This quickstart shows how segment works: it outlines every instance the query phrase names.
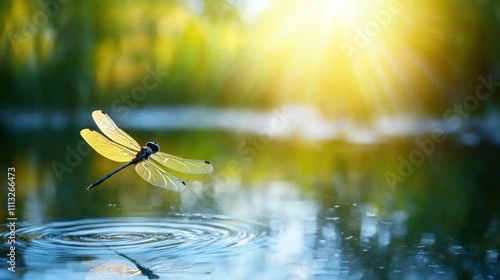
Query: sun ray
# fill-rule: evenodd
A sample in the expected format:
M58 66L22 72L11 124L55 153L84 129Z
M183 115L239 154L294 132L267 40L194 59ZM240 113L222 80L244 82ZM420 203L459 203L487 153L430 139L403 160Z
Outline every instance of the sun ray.
M278 1L259 20L250 37L260 39L250 44L254 65L265 67L251 67L252 77L264 73L275 79L269 80L270 86L277 93L268 97L276 99L276 103L297 102L319 106L334 114L343 114L347 111L354 112L369 112L369 116L388 113L404 113L412 109L416 112L430 110L448 98L451 82L456 80L454 67L456 56L448 56L447 52L457 53L457 40L450 35L461 27L460 18L454 16L451 2L447 0L437 3L427 0L418 3L394 0L320 0L312 2L300 0Z

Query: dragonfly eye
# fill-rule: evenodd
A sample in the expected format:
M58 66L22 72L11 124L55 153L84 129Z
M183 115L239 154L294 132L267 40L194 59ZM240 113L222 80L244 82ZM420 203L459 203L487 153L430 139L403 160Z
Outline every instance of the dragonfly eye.
M146 146L150 148L154 153L158 152L160 149L159 145L156 142L150 141L148 142L147 142Z

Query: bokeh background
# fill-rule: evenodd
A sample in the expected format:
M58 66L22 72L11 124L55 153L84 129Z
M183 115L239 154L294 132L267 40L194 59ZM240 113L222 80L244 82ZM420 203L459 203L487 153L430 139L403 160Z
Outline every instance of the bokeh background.
M304 0L151 0L147 1L7 0L0 2L0 66L1 167L5 174L8 167L16 167L16 216L28 224L41 224L57 220L71 221L84 218L160 216L165 213L194 213L222 215L244 220L267 218L266 248L255 252L269 262L265 265L252 258L248 265L241 262L215 266L217 271L248 280L252 276L303 279L336 278L401 278L492 279L500 276L499 254L500 242L500 152L500 96L500 2L495 0L472 1ZM211 160L215 172L207 176L176 174L189 184L186 193L174 193L149 186L132 170L124 170L91 193L84 188L118 165L90 150L78 133L83 127L95 127L90 114L95 109L104 109L116 123L141 143L152 139L160 143L162 150L183 157ZM7 183L1 188L0 221L7 222ZM30 266L21 259L19 264L30 276ZM29 248L31 237L24 235L24 249Z

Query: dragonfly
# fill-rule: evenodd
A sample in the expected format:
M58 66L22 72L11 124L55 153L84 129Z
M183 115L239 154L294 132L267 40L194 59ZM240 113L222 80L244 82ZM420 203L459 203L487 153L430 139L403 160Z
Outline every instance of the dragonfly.
M134 264L135 267L117 262L109 262L96 267L90 270L87 274L85 280L106 279L121 279L121 277L126 278L139 275L143 275L149 279L158 279L161 277L157 274L211 274L214 270L214 264L211 262L197 262L193 263L184 261L167 261L159 259L148 263L153 266L147 267L131 257L117 251L106 245L105 246L110 250Z
M194 174L205 174L213 172L213 167L210 162L202 160L190 159L186 159L162 152L158 143L152 141L148 141L145 146L141 147L136 140L120 129L106 113L101 110L97 110L92 113L92 117L96 124L103 134L88 128L81 130L80 134L87 143L96 151L103 156L111 160L118 162L127 162L127 163L112 171L102 177L90 185L87 189L89 190L99 185L118 172L131 165L135 165L135 170L144 180L157 187L169 190L181 192L185 190L186 186L185 182L166 171L164 167L180 172Z

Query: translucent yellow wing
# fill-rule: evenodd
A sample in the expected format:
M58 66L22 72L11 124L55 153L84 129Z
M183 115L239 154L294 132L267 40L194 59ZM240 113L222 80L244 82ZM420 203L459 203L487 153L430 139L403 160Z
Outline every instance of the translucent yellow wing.
M204 174L213 172L213 167L208 161L191 159L184 159L176 156L161 152L157 152L149 157L163 165L173 170L186 173L195 174Z
M138 269L127 264L120 262L107 262L89 270L86 275L85 280L110 279L123 279L138 275L141 275L141 271Z
M101 134L96 131L89 129L83 129L80 133L84 140L96 151L103 156L117 162L128 162L132 160L135 156L136 152L121 146L108 139Z
M194 263L187 261L175 260L177 261L172 261L161 259L157 260L158 264L154 264L153 265L154 261L149 261L148 265L151 270L157 273L167 273L171 274L175 273L184 274L210 274L215 271L214 263L210 262L194 262Z
M151 184L157 187L163 188L169 190L183 192L185 189L185 183L173 175L163 170L159 165L154 162L150 160L145 160L136 164L135 168L138 174L145 180Z
M95 110L92 114L93 119L99 128L103 133L105 135L110 139L126 147L135 150L137 153L141 148L141 147L136 140L135 140L130 136L118 127L106 113L100 110Z

